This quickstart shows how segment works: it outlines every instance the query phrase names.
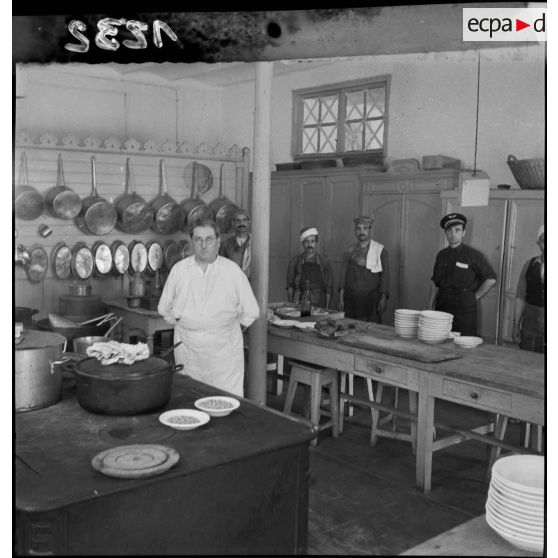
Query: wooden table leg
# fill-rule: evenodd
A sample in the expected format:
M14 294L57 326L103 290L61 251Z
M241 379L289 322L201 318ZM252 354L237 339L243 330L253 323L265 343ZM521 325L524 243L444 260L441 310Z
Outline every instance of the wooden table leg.
M420 374L419 385L418 408L417 437L416 464L416 475L417 487L425 493L430 493L431 489L432 460L433 446L434 418L435 398L429 394L429 374Z

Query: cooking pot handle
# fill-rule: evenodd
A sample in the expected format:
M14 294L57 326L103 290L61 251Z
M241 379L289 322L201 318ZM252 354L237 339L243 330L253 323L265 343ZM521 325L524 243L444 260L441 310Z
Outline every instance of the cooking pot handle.
M62 359L61 360L53 361L49 361L51 374L54 374L55 370L54 371L54 366L58 364L60 366L60 370L61 372L66 370L65 365L72 360L70 357L66 356L67 357L62 357ZM75 372L75 369L71 371Z
M67 352L69 353L65 353L61 360L51 364L55 364L59 363L61 372L64 373L64 372L74 374L76 373L76 363L82 360L84 357L75 353Z
M174 365L171 370L172 373L175 373L179 371L184 369L184 365L182 364L176 364L178 365Z

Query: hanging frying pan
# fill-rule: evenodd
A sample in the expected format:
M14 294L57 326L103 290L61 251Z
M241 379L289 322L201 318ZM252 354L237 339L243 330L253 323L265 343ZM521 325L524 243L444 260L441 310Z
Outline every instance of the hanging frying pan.
M112 268L112 274L116 276L122 276L127 273L128 267L129 269L130 259L129 250L126 244L120 240L115 240L111 246L112 259L113 263Z
M71 267L72 253L70 248L63 241L55 246L51 254L51 259L54 275L59 279L65 280L69 278L71 274Z
M147 254L147 270L151 273L155 274L159 270L161 269L164 264L164 259L163 248L161 244L157 241L149 241L146 246Z
M79 195L65 185L64 174L61 153L58 156L58 168L57 185L48 191L45 197L45 208L48 215L62 219L68 220L73 219L80 213L82 205Z
M128 270L132 273L138 272L142 273L146 270L147 266L147 250L145 245L143 242L134 240L130 243L128 247L130 256L129 268Z
M15 214L17 218L28 221L36 219L41 216L44 210L45 206L44 198L37 189L28 184L27 160L25 152L22 152L21 158L19 179L20 184L15 187L14 196L14 200Z
M164 166L164 160L160 159L160 181L159 196L150 202L153 212L154 219L151 228L161 234L171 234L178 231L182 226L184 222L184 214L181 208L172 197L168 195L167 190L166 174Z
M112 254L110 246L103 241L98 241L93 245L92 250L94 265L94 273L95 277L105 277L109 275L112 269Z
M45 277L48 266L48 257L46 252L41 246L37 246L30 249L29 253L30 257L30 262L28 267L26 267L26 272L28 279L32 282L39 282Z
M206 203L199 198L199 191L197 187L199 174L201 167L208 168L195 162L185 168L188 175L190 168L192 177L191 184L191 196L181 202L181 207L185 217L184 223L182 228L187 232L196 220L204 214L209 212L210 210Z
M84 234L103 235L107 234L114 229L117 219L117 215L115 207L103 197L98 196L96 185L96 168L95 157L91 155L92 190L90 196L82 200L82 208L75 220L76 225Z
M219 189L219 197L212 201L209 205L215 216L215 220L219 229L220 233L227 233L232 231L232 216L240 209L237 205L227 199L223 194L223 168L225 163L222 163L220 168Z
M153 210L144 199L133 191L133 178L131 169L130 158L126 158L126 177L124 194L119 197L115 203L117 215L117 228L126 233L137 233L149 229L153 221ZM131 188L131 193L128 192Z
M88 279L92 276L94 269L94 263L93 254L90 248L84 242L79 242L73 247L72 252L71 268L73 276L75 279L84 281Z
M180 249L177 243L173 240L169 240L165 244L164 249L164 253L165 267L169 272L175 264L182 259Z

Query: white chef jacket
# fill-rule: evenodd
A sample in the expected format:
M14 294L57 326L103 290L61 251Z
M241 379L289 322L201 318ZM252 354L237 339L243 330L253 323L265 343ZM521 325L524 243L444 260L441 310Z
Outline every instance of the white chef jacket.
M238 265L229 259L219 256L203 270L192 255L174 265L165 284L157 310L168 323L175 325L174 341L183 341L174 351L176 364L184 364L183 373L205 383L243 397L244 362L243 339L240 325L249 326L259 317L259 307L247 278Z

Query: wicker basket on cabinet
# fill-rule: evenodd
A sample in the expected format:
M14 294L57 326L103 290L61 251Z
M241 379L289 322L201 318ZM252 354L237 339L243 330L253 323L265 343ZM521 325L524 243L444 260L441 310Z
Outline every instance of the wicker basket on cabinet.
M509 167L515 179L522 189L544 189L545 185L545 160L542 158L538 158L518 160L514 155L509 155L507 161Z

